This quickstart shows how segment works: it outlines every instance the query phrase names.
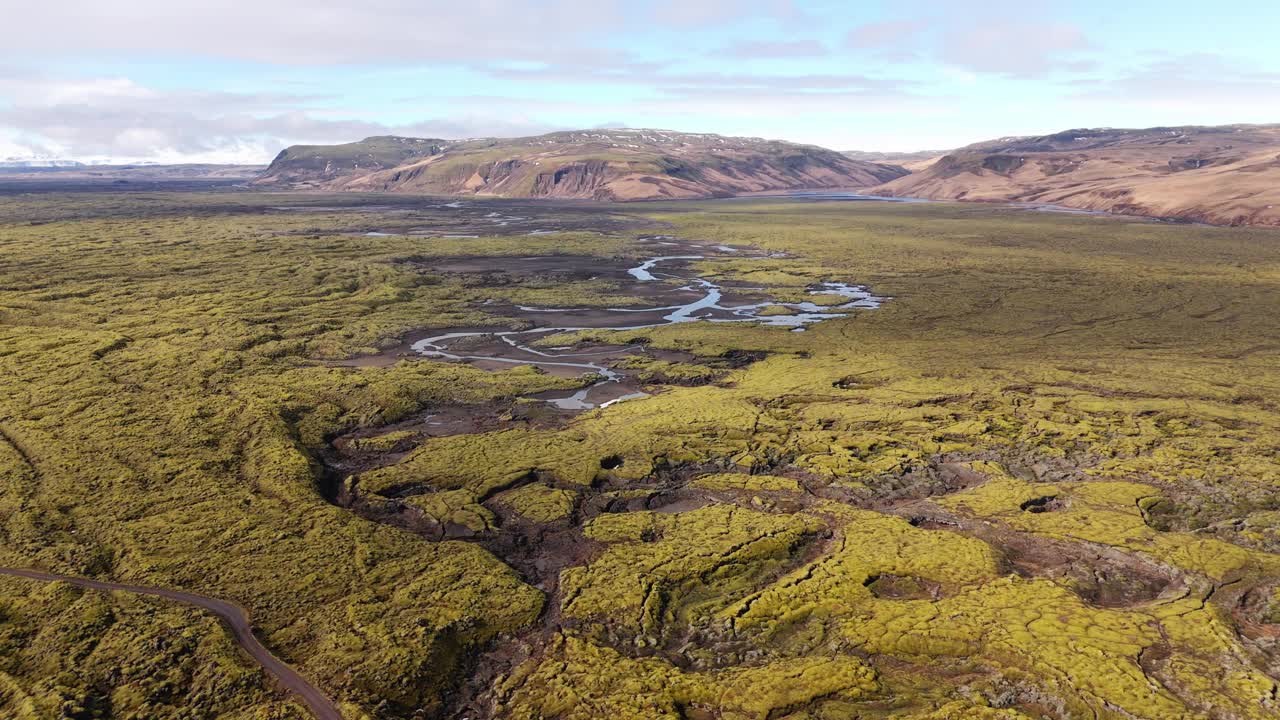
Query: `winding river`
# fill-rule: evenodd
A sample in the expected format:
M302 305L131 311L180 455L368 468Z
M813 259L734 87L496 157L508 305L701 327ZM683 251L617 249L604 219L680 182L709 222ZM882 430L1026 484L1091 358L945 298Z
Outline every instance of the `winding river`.
M620 351L567 352L570 348L542 349L534 345L541 339L558 333L600 329L617 330L637 330L691 322L749 322L801 331L808 325L849 315L847 311L877 309L885 300L862 286L839 282L821 282L807 291L811 296L832 295L844 298L846 302L826 306L811 302L784 302L773 300L744 304L725 304L725 289L706 277L681 275L659 270L659 266L708 259L705 255L656 255L625 271L637 283L651 283L674 280L686 282L676 289L694 298L679 305L638 308L614 307L603 309L617 320L607 318L597 324L572 323L572 315L588 312L580 308L543 308L520 306L519 311L547 318L550 322L528 330L485 330L448 332L418 340L411 348L422 356L446 360L535 366L551 371L598 375L602 379L565 397L542 398L561 410L587 410L648 395L640 391L625 392L624 375L608 366L608 359L616 359ZM467 352L478 342L501 341L497 350ZM717 245L719 252L739 253L741 249ZM647 322L632 322L628 319L638 314L647 315ZM652 240L664 245L678 245L658 237ZM786 312L773 311L769 308L785 308Z

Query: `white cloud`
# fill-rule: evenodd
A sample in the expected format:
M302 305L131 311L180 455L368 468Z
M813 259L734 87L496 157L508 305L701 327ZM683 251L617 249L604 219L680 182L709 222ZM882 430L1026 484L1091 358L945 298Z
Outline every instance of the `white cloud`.
M972 71L1026 77L1040 76L1055 70L1079 71L1083 68L1078 54L1093 47L1083 30L1073 25L1062 23L1041 23L1006 20L994 22L976 22L971 25L949 28L942 36L938 56L943 62Z
M774 42L748 41L735 43L724 50L712 55L722 55L730 57L745 59L813 58L828 55L828 49L821 43L815 40L795 40Z
M1273 123L1280 119L1280 72L1261 71L1246 63L1213 53L1188 53L1157 58L1116 77L1101 79L1081 79L1071 84L1070 101L1094 117L1114 117L1139 118L1136 123L1150 125L1257 123ZM1115 124L1107 119L1092 124Z
M19 145L8 131L0 127L0 160L23 157L27 157L40 154L31 152L31 148L25 145Z
M123 77L115 77L49 82L39 77L26 78L19 82L0 82L0 86L10 98L21 102L51 105L66 103L90 103L104 99L125 98L140 99L154 97L155 93Z
M476 68L494 77L512 80L581 83L595 83L642 86L660 94L675 96L700 95L709 92L739 92L746 97L770 91L780 94L820 92L888 96L905 96L911 84L898 80L857 73L787 73L783 74L703 72L674 72L654 64L630 63L613 65L549 65L533 68Z
M806 16L793 0L466 0L236 0L176 4L169 0L46 0L30 3L9 2L5 9L6 37L0 48L0 155L35 154L96 158L264 161L286 144L340 142L383 133L444 137L524 135L611 120L633 125L684 122L682 129L756 134L873 149L874 141L842 134L903 133L907 125L923 133L1034 131L1029 125L1254 120L1280 115L1280 79L1203 57L1153 56L1135 68L1095 67L1091 61L1105 56L1083 29L1062 21L1066 11L1046 0L989 0L979 6L924 0L895 4L896 15L875 23L847 4L821 3L823 17ZM173 63L172 71L129 76L133 71L35 72L27 68L88 68L99 59L108 67L137 67L144 62ZM210 91L257 70L254 86L283 77L272 92ZM142 77L176 79L187 66L196 69L186 90L138 82ZM743 59L781 59L765 73L738 68ZM948 145L939 137L894 143L897 147ZM1033 103L1007 91L1021 81ZM931 121L900 123L923 114Z
M162 91L119 78L61 78L44 75L23 77L11 71L0 74L0 97L9 97L9 106L0 105L0 129L6 129L3 156L53 156L93 161L122 161L263 163L288 144L344 142L375 134L397 134L447 138L542 133L552 128L514 114L465 116L397 125L340 117L327 119L321 111L305 108L318 99L311 95L177 91Z
M642 15L640 19L652 21L658 24L686 29L704 26L723 26L727 20L759 17L782 22L793 23L806 19L806 15L790 0L653 0L647 3L632 4L650 10L648 16ZM606 0L604 5L617 4Z
M861 25L848 32L845 38L845 46L852 49L900 49L903 45L913 41L929 27L927 22L912 20L893 20Z
M532 134L558 128L530 114L558 113L567 103L518 101L493 112L482 103L453 102L437 118L391 124L340 97L309 96L288 92L256 93L161 89L118 76L68 77L4 66L5 60L28 67L58 67L41 60L64 58L124 58L186 63L201 57L269 66L276 77L330 65L363 65L375 69L447 67L503 81L568 83L585 87L627 86L631 97L648 90L675 101L701 94L759 99L770 93L819 92L834 95L895 92L890 83L862 76L753 77L733 74L673 72L666 63L642 61L629 51L628 39L652 30L691 30L757 20L791 25L802 19L792 0L665 0L648 4L621 0L469 0L465 3L437 0L224 0L214 3L179 3L157 0L45 0L6 7L7 35L0 49L0 128L8 128L10 152L65 155L79 158L265 160L283 145L298 142L340 142L382 132L447 137ZM760 56L816 55L824 50L818 42L802 38L792 41L733 46ZM400 101L396 117L415 105L441 108L437 94L414 102ZM603 108L595 117L623 117L631 110L624 101L616 109ZM702 48L689 47L688 57L702 56Z
M118 52L192 55L284 64L380 63L406 61L461 61L493 58L586 62L620 58L612 33L659 28L690 28L754 18L787 19L797 13L787 0L665 0L653 3L636 3L623 0L365 0L221 0L217 2L174 2L170 0L43 0L39 2L8 3L4 15L7 30L0 54Z
M1161 100L1204 102L1257 103L1273 107L1280 102L1280 73L1260 71L1246 64L1212 53L1190 53L1181 55L1166 56L1136 67L1117 77L1104 80L1082 80L1076 83L1083 97L1102 99L1128 98L1146 101Z
M1092 68L1092 64L1086 54L1098 48L1081 27L1055 19L1062 12L1043 0L987 0L979 5L919 0L902 6L910 14L855 27L845 35L844 46L849 50L866 53L890 62L930 59L943 66L977 73L1023 78L1039 78L1056 71L1081 72Z

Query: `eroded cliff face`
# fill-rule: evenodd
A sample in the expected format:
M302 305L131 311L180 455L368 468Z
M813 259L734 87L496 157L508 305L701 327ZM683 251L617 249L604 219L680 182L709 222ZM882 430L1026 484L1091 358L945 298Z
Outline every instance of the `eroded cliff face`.
M722 197L745 193L828 188L866 188L906 175L901 167L857 160L823 148L756 139L645 131L568 132L524 139L472 141L441 146L408 143L408 148L420 150L393 167L370 163L324 164L325 152L316 148L288 149L257 182L268 185L337 190L604 200L614 201Z
M538 197L591 197L595 199L613 199L606 187L612 175L609 163L602 160L589 160L567 164L550 173L541 173L536 176L531 194Z

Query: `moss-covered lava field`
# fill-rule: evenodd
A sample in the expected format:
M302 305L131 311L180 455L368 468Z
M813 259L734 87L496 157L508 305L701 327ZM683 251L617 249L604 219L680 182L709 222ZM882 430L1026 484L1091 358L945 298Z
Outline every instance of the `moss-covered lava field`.
M621 206L216 191L200 193L52 193L0 196L0 565L194 593L243 606L260 641L332 699L349 720L456 718L671 720L1258 719L1280 717L1280 232L962 205L760 199ZM0 577L0 717L305 719L309 710L242 651L213 615L155 598Z

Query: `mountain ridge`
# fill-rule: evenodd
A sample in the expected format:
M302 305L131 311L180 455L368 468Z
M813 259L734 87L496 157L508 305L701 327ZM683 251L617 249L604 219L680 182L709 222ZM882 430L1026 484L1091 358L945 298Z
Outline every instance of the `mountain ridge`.
M1280 125L1230 125L1222 126L1163 126L1141 129L1093 128L1071 129L1047 135L1008 137L978 143L950 152L925 168L867 191L871 194L944 200L1047 203L1079 209L1230 225L1280 225Z
M523 138L486 138L455 141L381 136L347 144L327 146L295 146L282 151L255 184L265 186L344 191L413 192L454 195L563 198L619 201L709 198L768 191L872 187L907 174L905 168L853 159L828 149L783 141L647 129L568 130Z

